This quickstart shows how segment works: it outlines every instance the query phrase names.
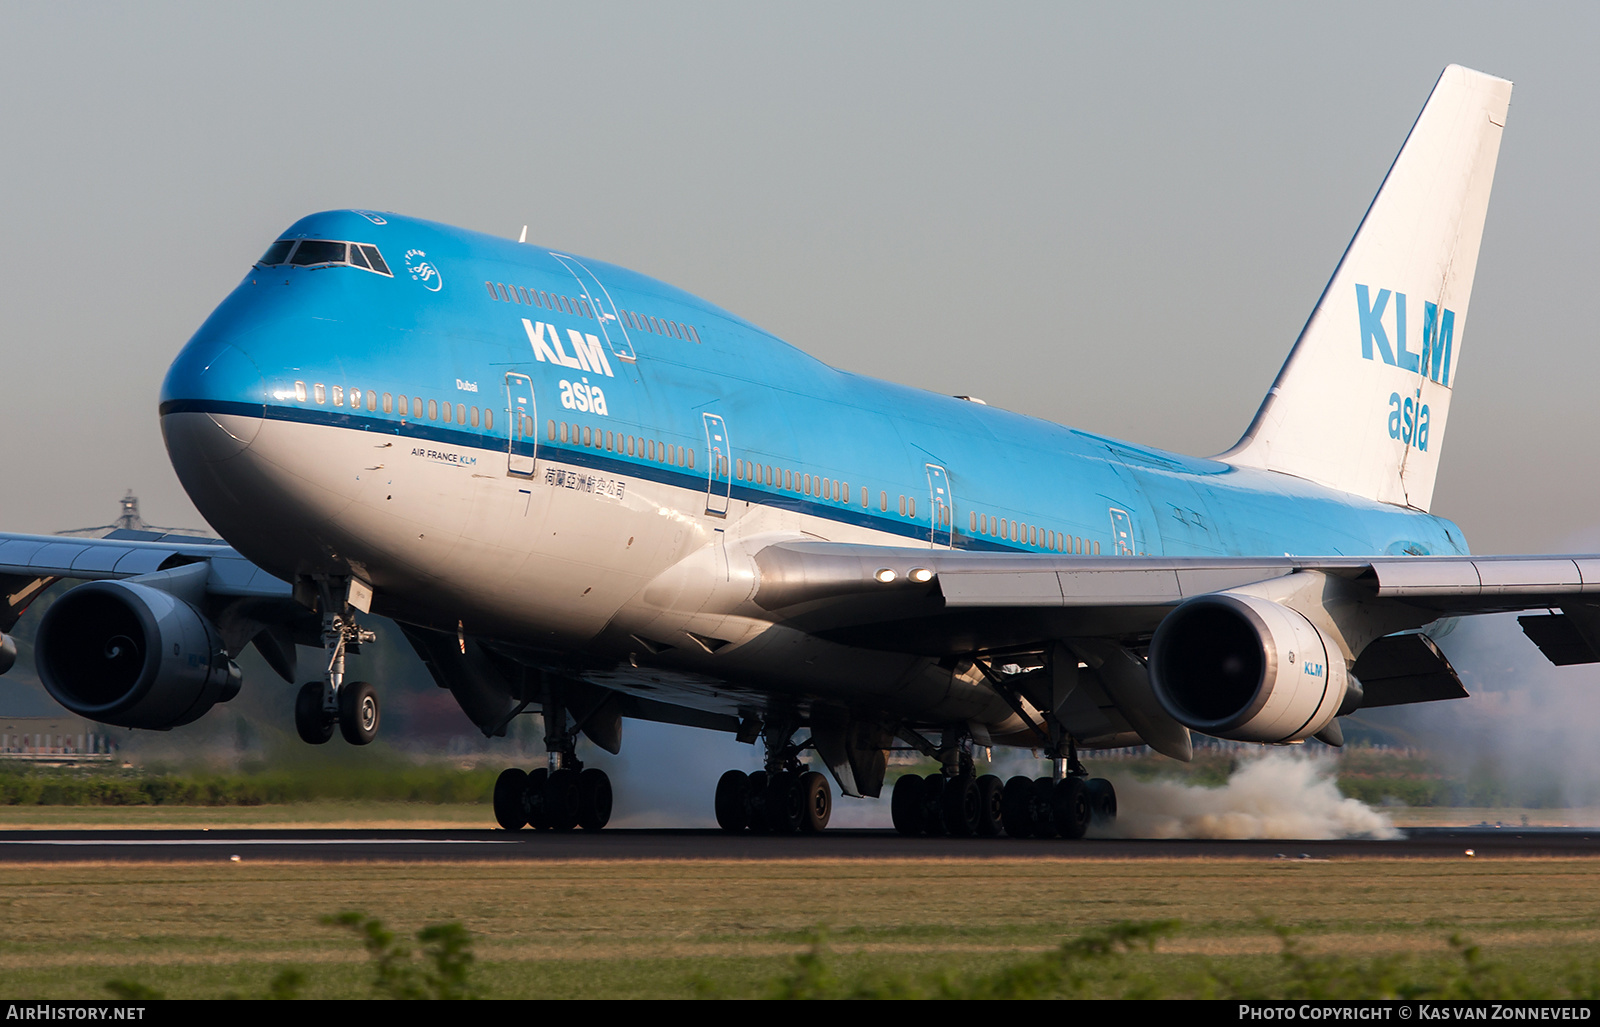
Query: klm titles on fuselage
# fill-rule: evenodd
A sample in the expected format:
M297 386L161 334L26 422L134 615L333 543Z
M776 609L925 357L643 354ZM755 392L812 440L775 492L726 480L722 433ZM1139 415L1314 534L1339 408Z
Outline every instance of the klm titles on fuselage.
M1381 359L1384 363L1418 374L1444 387L1449 388L1455 313L1432 302L1424 302L1421 346L1419 352L1408 349L1407 296L1384 288L1373 298L1367 285L1357 284L1355 288L1360 331L1362 357L1367 360ZM1398 392L1390 393L1387 426L1390 437L1427 451L1430 407L1421 400L1421 386L1405 397ZM1393 298L1393 343L1384 321Z
M580 370L597 375L614 376L602 343L595 335L582 333L574 329L565 330L573 350L571 356L565 351L559 330L554 326L524 318L522 323L537 361ZM598 385L589 385L587 377L576 383L564 379L559 382L561 405L565 408L604 416L609 414L603 390Z

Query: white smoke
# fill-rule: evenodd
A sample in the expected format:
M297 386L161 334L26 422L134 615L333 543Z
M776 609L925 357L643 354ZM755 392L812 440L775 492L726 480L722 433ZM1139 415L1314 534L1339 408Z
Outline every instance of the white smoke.
M1109 774L1117 791L1119 814L1113 826L1091 828L1090 837L1170 839L1180 838L1321 840L1359 837L1385 839L1401 837L1388 816L1360 801L1342 796L1335 783L1337 764L1335 758L1277 750L1241 763L1224 786L1208 787L1168 780L1140 781L1126 774Z

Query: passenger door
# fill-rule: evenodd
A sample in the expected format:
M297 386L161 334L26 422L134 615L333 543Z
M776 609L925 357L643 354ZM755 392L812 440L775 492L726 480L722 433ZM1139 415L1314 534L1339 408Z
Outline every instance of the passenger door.
M531 477L535 471L537 419L533 387L530 377L519 373L507 373L505 379L508 401L508 456L507 475Z
M726 516L731 488L731 450L724 421L720 415L703 413L707 441L708 461L708 487L706 513L717 516Z
M930 463L925 465L930 493L930 544L935 547L950 547L953 519L953 507L947 472L942 466Z

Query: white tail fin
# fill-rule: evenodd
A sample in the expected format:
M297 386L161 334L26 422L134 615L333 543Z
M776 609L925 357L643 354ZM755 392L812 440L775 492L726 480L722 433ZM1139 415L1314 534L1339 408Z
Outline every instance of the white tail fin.
M1512 83L1454 65L1445 69L1245 437L1220 460L1291 474L1360 496L1426 511L1430 506L1492 181Z

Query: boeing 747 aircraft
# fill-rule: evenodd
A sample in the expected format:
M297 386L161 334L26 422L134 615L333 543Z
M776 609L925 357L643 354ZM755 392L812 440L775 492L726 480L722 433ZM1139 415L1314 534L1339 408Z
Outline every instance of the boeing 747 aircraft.
M345 656L370 639L363 615L391 617L439 683L489 737L523 713L542 713L549 766L504 771L493 812L503 828L600 829L611 815L611 783L577 758L578 737L617 753L629 718L696 726L764 746L765 771L726 773L715 793L717 819L727 831L798 832L826 826L833 790L811 755L846 796L879 796L889 749L910 747L940 761L942 773L899 778L891 799L902 833L1081 837L1093 818L1115 816L1115 792L1082 768L1083 751L1144 743L1179 761L1191 757L1191 732L1264 743L1342 742L1339 718L1360 709L1467 694L1427 631L1440 618L1521 609L1527 635L1556 663L1600 662L1600 556L1472 558L1459 528L1429 511L1511 83L1453 65L1445 70L1259 411L1236 447L1210 460L1152 450L956 397L935 395L835 370L726 310L633 271L574 254L367 209L314 213L284 231L175 358L159 400L165 441L180 480L221 541L116 531L102 540L0 535L6 632L32 599L60 578L91 579L60 596L37 628L37 668L51 695L76 714L112 725L167 730L193 721L241 689L236 657L250 643L299 692L290 705L304 741L368 743L379 729L379 688L345 678ZM1039 749L1054 759L1054 775L1036 780L976 775L974 758L997 745ZM318 649L314 668L297 659L297 645Z

